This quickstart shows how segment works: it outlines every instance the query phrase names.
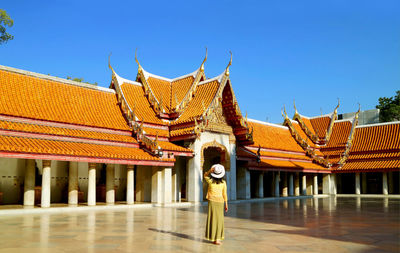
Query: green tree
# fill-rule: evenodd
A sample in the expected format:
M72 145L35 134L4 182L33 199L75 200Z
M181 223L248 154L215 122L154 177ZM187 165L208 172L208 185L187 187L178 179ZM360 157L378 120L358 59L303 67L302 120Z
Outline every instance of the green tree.
M97 82L93 83L86 82L82 81L85 79L81 78L72 78L71 76L67 76L67 80L70 80L78 82L82 82L88 84L94 85L97 86L98 84Z
M13 21L8 15L5 10L0 9L0 44L6 43L8 40L12 40L14 37L8 33L6 31L6 27L12 27L13 25Z
M381 122L400 121L400 90L397 90L395 96L390 98L384 97L379 98L379 105L376 106L377 109L380 109L380 120Z

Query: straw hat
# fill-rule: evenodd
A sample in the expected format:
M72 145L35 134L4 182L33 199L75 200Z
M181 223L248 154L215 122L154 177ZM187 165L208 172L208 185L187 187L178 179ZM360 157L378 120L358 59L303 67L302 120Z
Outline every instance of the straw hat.
M212 177L217 178L222 178L225 174L225 169L223 165L219 164L215 164L211 167L215 169L214 170L211 174Z

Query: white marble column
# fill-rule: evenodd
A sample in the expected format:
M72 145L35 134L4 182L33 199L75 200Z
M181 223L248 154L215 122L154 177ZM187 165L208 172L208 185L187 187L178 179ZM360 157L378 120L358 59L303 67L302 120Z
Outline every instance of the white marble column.
M126 192L127 204L129 205L134 204L134 166L132 165L128 165L127 168L127 185Z
M294 178L293 173L289 173L289 196L293 196L294 194Z
M307 178L305 174L303 174L302 177L302 193L300 194L304 195L307 195Z
M295 196L299 196L300 194L300 184L299 180L300 180L299 174L297 171L295 174L294 188L294 192Z
M201 160L200 162L201 154L200 156L201 152L199 145L195 141L194 149L196 154L193 158L189 159L187 167L187 198L189 202L197 202L202 201L203 195L203 184L202 180L203 174L202 176L203 171L201 169Z
M236 175L237 177L236 158L236 143L234 140L230 145L231 150L230 157L230 172L229 172L231 180L230 181L230 186L228 186L230 189L230 193L228 193L229 196L227 197L231 200L236 200L237 198L237 185L236 187L237 180Z
M87 200L88 206L95 206L96 204L96 164L94 163L89 163L88 170L88 195Z
M288 181L287 172L280 172L281 175L280 176L282 183L282 195L283 197L287 197L288 195Z
M177 168L175 167L176 168L172 168L171 185L172 183L172 197L171 201L173 202L177 202L178 200L178 195L179 191L178 186L178 181Z
M115 202L115 165L113 164L107 164L106 167L106 203L109 204L114 204ZM127 177L127 185L128 183L129 177L128 179Z
M388 195L388 183L387 172L383 172L382 175L382 191L383 195Z
M331 174L330 178L331 180L331 194L336 195L337 193L337 178L336 174Z
M238 169L238 173L237 180L238 180L237 185L238 189L237 190L237 197L239 198L246 199L250 199L251 195L250 190L250 171L247 169L243 167L240 167L236 169Z
M360 188L360 173L355 173L355 194L359 195L361 193Z
M313 193L314 195L318 195L318 176L316 173L313 178L314 179L313 188Z
M275 173L275 177L274 182L275 188L275 192L274 196L277 197L281 196L280 195L280 185L279 187L280 179L280 172L278 171L276 172Z
M35 195L34 191L35 183L35 160L31 159L27 159L26 162L25 178L24 183L24 197L23 202L24 206L33 206L35 201Z
M151 187L151 202L153 203L160 204L163 202L162 195L162 172L160 168L156 166L155 166L153 167L152 168Z
M331 194L331 174L323 174L323 183L322 181L323 194Z
M264 173L262 172L260 172L259 176L258 176L256 196L259 198L263 198L264 196L264 183L263 185L264 179Z
M48 208L46 207L50 207L51 191L51 161L49 160L43 160L42 182L41 199L41 207Z
M162 170L163 188L163 203L168 204L172 202L172 168L165 168Z
M69 168L68 187L68 204L71 205L77 205L78 203L78 163L76 162L69 162Z

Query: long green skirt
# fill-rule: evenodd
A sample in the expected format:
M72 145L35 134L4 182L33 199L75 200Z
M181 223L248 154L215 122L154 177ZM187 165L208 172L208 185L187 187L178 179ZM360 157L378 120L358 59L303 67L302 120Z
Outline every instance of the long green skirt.
M206 226L205 237L206 239L211 241L222 240L224 239L224 203L222 202L218 202L208 201L208 213Z

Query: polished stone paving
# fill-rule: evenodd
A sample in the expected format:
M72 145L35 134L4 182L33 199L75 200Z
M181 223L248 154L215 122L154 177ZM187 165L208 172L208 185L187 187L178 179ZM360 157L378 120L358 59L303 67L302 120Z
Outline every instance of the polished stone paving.
M207 206L199 206L184 208L158 207L139 209L105 210L51 214L7 216L0 217L0 252L167 252L327 252L400 252L400 200L383 198L317 198L313 199L304 199L232 204L225 219L225 241L220 247L203 240Z

